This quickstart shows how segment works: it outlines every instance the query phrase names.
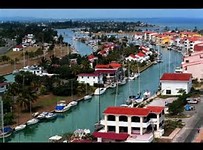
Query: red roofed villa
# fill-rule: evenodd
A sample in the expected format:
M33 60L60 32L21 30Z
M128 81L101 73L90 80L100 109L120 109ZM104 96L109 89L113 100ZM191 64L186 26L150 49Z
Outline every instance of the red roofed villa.
M155 137L159 137L163 135L164 131L162 128L164 120L164 107L156 106L149 106L145 108L125 107L112 106L105 109L103 113L104 115L104 120L101 120L101 124L105 127L99 131L95 131L93 134L97 139L98 142L120 141L121 142L152 142L153 138ZM154 137L153 134L152 133L152 129L154 129Z
M178 95L182 94L178 92L181 90L185 90L186 94L190 92L192 85L192 74L188 73L164 73L161 78L160 80L161 86L161 94L164 95Z

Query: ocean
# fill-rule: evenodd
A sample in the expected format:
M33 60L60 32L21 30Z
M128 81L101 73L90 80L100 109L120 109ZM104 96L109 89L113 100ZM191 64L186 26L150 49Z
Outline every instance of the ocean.
M122 21L129 22L135 22L140 21L145 23L150 24L156 25L156 28L160 27L161 28L168 27L172 30L177 28L180 29L192 30L196 27L198 30L202 30L203 28L203 18L196 18L198 17L190 18L181 18L173 17L175 18L170 17L172 18L116 18L94 19L85 19L83 20L94 21L115 21L124 22ZM80 19L75 19L78 20Z

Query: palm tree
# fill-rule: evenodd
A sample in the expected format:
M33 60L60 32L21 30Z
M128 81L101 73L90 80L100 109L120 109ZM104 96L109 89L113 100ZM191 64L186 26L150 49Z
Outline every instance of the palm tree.
M32 89L28 88L23 88L23 91L20 93L19 94L16 100L19 105L23 108L27 109L28 111L30 108L30 104L34 102L35 100L36 102L37 97L35 93L30 90Z
M76 90L78 95L80 96L85 94L86 92L86 84L82 83L80 83L77 87L77 89Z

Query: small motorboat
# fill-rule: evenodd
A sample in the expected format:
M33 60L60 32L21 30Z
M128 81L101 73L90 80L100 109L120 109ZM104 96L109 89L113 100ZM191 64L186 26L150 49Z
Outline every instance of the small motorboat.
M90 95L85 95L84 98L84 100L87 100L92 98L92 96Z
M13 129L10 127L5 127L2 129L0 129L0 139L3 138L9 137L13 132Z
M99 95L103 94L106 90L106 88L97 88L94 93L94 95Z
M47 112L43 112L39 114L36 118L40 120L45 119L47 114L49 113Z
M57 118L57 115L54 113L49 112L46 116L45 114L45 118L48 119L53 119Z
M15 131L19 131L25 128L26 126L26 124L22 124L17 126L14 128Z
M78 102L74 100L72 101L67 105L70 107L72 107L78 104Z
M26 124L28 125L32 125L38 123L39 121L39 119L35 118L28 120Z

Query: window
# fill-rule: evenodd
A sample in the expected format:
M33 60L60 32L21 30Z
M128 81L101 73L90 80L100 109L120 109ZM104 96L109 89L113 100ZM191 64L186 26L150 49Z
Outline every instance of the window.
M92 78L95 79L95 77Z
M189 60L184 61L187 63L189 63Z
M166 94L171 94L171 90L166 90Z
M128 118L127 120L127 116L119 116L119 121L122 121L127 122Z
M107 118L108 121L115 121L115 116L111 115L108 115Z

